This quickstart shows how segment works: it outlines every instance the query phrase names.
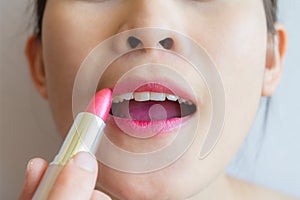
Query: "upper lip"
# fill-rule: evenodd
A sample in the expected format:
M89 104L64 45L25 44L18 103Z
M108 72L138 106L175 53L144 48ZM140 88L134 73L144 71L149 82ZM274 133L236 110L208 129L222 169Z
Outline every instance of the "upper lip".
M131 76L131 77L125 80L120 81L117 86L112 87L113 93L113 97L128 93L141 92L153 92L171 94L182 98L186 100L188 100L197 105L198 103L195 96L191 90L192 89L188 90L186 88L182 87L182 85L166 77L158 77L154 79L150 78L146 78L138 77Z
M190 101L197 106L200 104L199 99L197 101L197 97L202 94L194 94L193 89L190 85L192 85L188 78L189 77L183 77L181 73L183 69L185 73L188 69L186 65L190 65L185 61L174 54L170 53L161 52L157 53L149 50L150 53L132 52L125 55L118 60L110 66L115 71L120 71L120 76L119 80L111 80L113 81L106 86L112 89L113 93L113 97L128 93L141 92L152 92L172 94L174 95ZM144 66L150 64L149 71L142 73L130 73L131 69L132 69L136 66ZM161 69L161 65L169 66L171 72ZM108 78L106 81L110 81ZM162 87L156 87L158 86L164 86Z

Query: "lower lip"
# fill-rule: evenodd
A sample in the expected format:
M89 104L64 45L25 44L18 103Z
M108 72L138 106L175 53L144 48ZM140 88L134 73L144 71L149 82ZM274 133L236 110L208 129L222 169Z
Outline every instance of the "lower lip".
M107 125L109 124L113 126L117 127L124 133L133 137L146 139L144 138L150 138L156 136L160 136L170 134L181 128L191 116L187 116L182 118L173 118L165 120L142 121L122 118L117 117L109 115Z

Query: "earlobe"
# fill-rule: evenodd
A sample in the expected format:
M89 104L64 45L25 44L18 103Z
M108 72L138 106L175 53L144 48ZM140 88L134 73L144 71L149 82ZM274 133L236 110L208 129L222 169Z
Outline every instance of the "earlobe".
M25 51L29 65L29 66L31 77L36 88L42 97L46 99L48 98L48 96L46 84L46 77L43 60L42 51L42 45L40 39L34 34L28 38Z
M284 27L280 24L275 24L276 33L269 36L268 39L267 49L266 56L266 62L264 78L263 86L262 91L262 96L272 96L275 91L278 84L281 78L283 70L283 60L286 52L287 38L286 31Z

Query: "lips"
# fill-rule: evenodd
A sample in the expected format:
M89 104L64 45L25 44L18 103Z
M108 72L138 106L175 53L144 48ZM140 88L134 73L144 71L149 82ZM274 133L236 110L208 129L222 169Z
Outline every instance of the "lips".
M122 84L130 87L122 87L113 91L113 104L110 113L116 125L124 132L132 136L144 138L162 134L169 133L178 128L190 117L196 112L196 104L189 98L187 93L182 92L182 90L176 88L176 86L170 87L170 83L165 86L160 83L149 82L138 87L131 87L135 84Z
M132 136L141 137L147 137L164 134L174 133L174 131L182 126L192 118L196 112L202 100L202 95L201 90L204 84L200 84L196 81L195 76L196 72L191 64L175 54L171 54L167 52L154 50L147 51L135 51L125 55L114 62L110 66L102 76L111 78L104 78L99 80L99 90L103 87L111 88L113 92L113 105L110 114L110 119L108 125L111 125L115 132L122 132ZM200 86L196 88L192 87L197 83Z

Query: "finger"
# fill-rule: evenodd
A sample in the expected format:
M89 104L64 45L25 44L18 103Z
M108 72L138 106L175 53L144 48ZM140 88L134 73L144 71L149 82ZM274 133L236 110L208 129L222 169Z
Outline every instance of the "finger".
M90 199L94 190L96 180L97 176L98 167L96 159L93 158L92 155L86 152L80 152L73 157L62 170L60 174L57 178L51 191L50 190L49 199L57 200L74 199Z
M24 185L19 199L22 200L28 200L32 199L33 196L36 189L40 182L42 177L46 170L48 165L46 161L40 158L35 158L33 159L32 159L28 162L26 172Z
M91 200L112 200L109 196L104 193L97 190L94 190L92 195Z

